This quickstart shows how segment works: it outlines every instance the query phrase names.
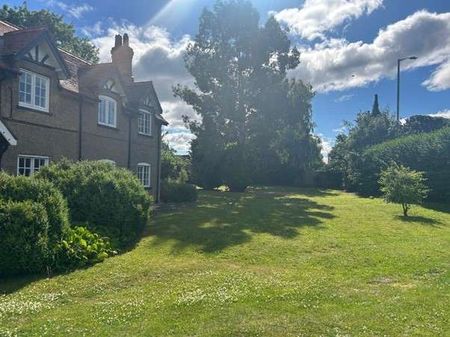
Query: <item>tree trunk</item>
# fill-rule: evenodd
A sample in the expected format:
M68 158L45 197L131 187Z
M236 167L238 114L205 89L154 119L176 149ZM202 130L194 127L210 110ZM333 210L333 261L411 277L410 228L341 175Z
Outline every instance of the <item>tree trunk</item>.
M408 215L409 206L406 204L402 204L403 212L403 214L406 218Z

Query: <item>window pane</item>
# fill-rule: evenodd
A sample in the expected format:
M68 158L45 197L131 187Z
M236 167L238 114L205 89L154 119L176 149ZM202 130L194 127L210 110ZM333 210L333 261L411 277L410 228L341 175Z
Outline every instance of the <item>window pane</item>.
M37 76L36 75L35 86L35 105L40 106L38 107L46 108L46 104L47 96L46 98L47 92L47 79Z
M31 98L32 82L32 78L30 74L26 73L22 73L20 76L19 83L19 101L23 103L31 104Z

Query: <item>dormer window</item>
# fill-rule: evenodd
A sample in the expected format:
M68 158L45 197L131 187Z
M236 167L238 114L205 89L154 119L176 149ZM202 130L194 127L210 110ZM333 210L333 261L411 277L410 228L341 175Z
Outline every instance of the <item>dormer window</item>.
M110 127L117 127L117 102L113 98L106 96L99 96L98 120L98 124Z
M138 130L139 134L150 136L152 135L152 114L149 112L145 110L141 109L139 113L138 122Z
M26 70L21 69L20 72L21 72L19 80L19 106L25 107L46 112L50 111L49 110L49 85L50 81L49 78Z

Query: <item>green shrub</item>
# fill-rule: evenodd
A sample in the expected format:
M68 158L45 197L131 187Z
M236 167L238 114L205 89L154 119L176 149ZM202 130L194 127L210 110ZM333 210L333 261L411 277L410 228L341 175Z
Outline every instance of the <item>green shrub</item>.
M49 252L48 245L48 238L49 222L45 207L40 203L29 201L9 201L0 199L0 276L31 273L36 273L45 271L47 264Z
M15 201L30 201L40 203L45 209L49 224L48 235L52 244L58 241L61 237L63 233L69 226L68 210L66 201L58 189L50 182L32 178L20 176L16 177L8 175L4 173L0 173L0 199Z
M104 235L111 237L111 241L118 247L126 247L137 240L148 220L151 201L150 196L136 176L126 169L118 168L111 164L98 161L89 161L73 163L62 161L43 168L35 177L48 180L56 185L67 200L72 220L81 223L88 223L91 229L98 231Z
M429 199L439 201L450 201L450 127L446 127L430 133L422 133L399 138L371 147L365 152L358 170L358 184L357 191L364 194L373 195L379 194L379 187L377 183L379 177L382 170L386 169L392 162L408 167L414 170L423 172L430 190Z
M428 191L425 185L425 180L421 172L414 171L400 165L394 164L389 166L386 170L382 171L379 181L384 198L387 203L396 203L402 205L403 213L404 217L408 216L408 212L412 204L420 204L427 195Z
M195 186L190 184L180 183L176 182L164 181L161 187L161 201L166 203L171 202L175 203L184 202L196 202L198 195L197 190Z
M54 252L52 263L52 269L55 271L66 271L73 270L77 268L89 266L102 261L109 256L114 254L108 239L102 239L98 234L90 232L86 227L75 227L69 229L65 234L63 240L56 245Z

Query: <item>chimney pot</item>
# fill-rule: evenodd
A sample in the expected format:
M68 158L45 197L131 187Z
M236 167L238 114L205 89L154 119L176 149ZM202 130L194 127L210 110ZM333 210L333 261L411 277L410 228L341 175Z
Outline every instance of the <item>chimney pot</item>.
M128 46L129 46L129 37L127 33L126 32L123 36L123 45Z
M120 34L116 34L118 35L115 35L115 47L118 47L122 45L122 36Z

